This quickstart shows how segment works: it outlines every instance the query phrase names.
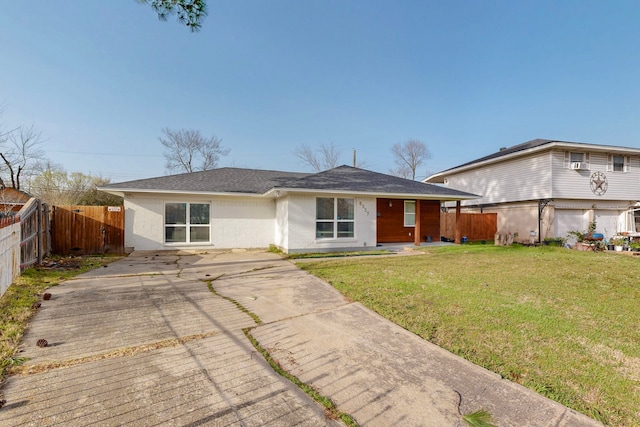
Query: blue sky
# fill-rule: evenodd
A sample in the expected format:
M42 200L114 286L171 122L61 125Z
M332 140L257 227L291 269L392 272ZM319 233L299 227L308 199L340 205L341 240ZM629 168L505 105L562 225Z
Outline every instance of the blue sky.
M309 170L292 153L297 146L332 143L342 151L341 163L351 164L353 148L369 169L387 173L393 166L390 148L394 143L416 138L426 143L432 156L417 174L421 177L531 139L540 138L640 147L640 1L604 0L507 1L249 0L208 1L209 14L200 32L192 33L172 17L161 23L151 8L131 0L36 0L26 3L4 0L0 14L0 102L3 112L0 123L4 129L31 124L43 133L45 155L71 172L82 172L111 178L115 182L166 174L159 137L163 128L190 128L221 138L230 152L219 165L295 171Z

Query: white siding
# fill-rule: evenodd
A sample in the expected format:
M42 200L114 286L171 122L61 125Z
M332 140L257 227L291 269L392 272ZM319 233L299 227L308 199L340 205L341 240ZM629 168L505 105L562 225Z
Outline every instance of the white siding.
M521 158L504 161L447 176L446 187L482 195L480 200L462 202L462 206L467 206L476 210L481 206L485 212L498 212L498 232L527 232L526 228L537 229L530 225L537 221L537 206L526 209L524 203L538 199L552 199L551 203L545 211L542 226L542 237L566 237L569 231L586 231L590 221L596 220L596 231L608 238L620 231L629 231L634 228L625 212L640 199L640 156L617 151L625 156L628 161L624 171L612 171L609 161L614 152L598 151L589 151L584 147L584 160L589 169L575 170L570 168L569 151L562 149L550 149L534 155L525 155ZM591 176L597 172L604 174L607 180L606 191L600 195L595 194L591 187Z
M497 163L488 167L478 168L448 176L445 187L480 195L483 198L470 201L463 201L461 205L489 204L549 198L551 194L551 175L550 171L551 157L549 151L517 159Z
M640 158L636 156L629 156L629 166L627 172L607 170L608 158L608 153L589 153L589 170L573 170L567 167L565 160L565 150L554 150L552 155L553 191L552 198L557 199L565 198L571 199L612 200L640 200ZM591 175L596 172L602 172L607 178L607 191L601 195L597 195L592 192L590 181Z
M355 227L354 238L342 239L316 239L315 231L316 223L316 195L301 195L289 194L288 199L288 242L282 247L289 252L310 252L339 249L349 249L376 246L376 199L372 197L355 197ZM321 197L331 197L334 195L324 195ZM345 195L340 197L350 197Z

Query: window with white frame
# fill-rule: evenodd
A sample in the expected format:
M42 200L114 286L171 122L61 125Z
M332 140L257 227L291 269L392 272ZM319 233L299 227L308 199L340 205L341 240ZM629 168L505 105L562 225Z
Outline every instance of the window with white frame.
M416 207L416 202L413 200L405 200L404 203L404 227L415 227Z
M607 170L615 172L628 172L629 157L622 155L608 155L608 159Z
M350 198L318 197L316 200L316 238L320 239L331 238L354 238L355 199Z
M165 205L165 243L210 243L210 203L167 202Z
M570 152L570 162L572 163L577 162L581 162L585 161L585 153L579 152Z
M565 167L572 169L589 169L590 167L589 163L590 159L589 157L589 153L581 152L575 152L565 151Z

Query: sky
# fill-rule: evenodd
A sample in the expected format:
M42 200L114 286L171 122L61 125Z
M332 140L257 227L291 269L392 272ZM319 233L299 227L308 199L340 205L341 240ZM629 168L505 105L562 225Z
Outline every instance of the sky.
M425 143L432 155L416 173L420 178L535 138L640 147L640 3L636 0L538 0L534 1L492 0L240 0L208 1L208 15L195 34L172 17L161 22L151 7L133 0L33 0L26 2L0 0L0 128L6 130L31 125L42 133L44 155L67 171L98 175L118 182L167 175L160 138L162 128L199 130L204 136L217 136L230 151L218 166L295 171L310 171L292 152L302 145L334 144L341 152L340 164L352 164L354 150L365 168L387 174L394 166L391 146L414 138Z

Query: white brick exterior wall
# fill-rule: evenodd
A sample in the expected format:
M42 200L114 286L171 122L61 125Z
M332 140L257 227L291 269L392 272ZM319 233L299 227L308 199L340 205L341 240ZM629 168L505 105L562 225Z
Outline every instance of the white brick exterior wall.
M214 200L212 204L212 241L214 248L265 248L274 243L275 227L275 199L260 199L254 198L248 199L224 198Z
M158 198L138 196L133 196L125 197L124 203L125 213L125 247L137 250L154 250L163 248L163 225L164 221L163 216L163 200Z
M288 215L288 242L281 247L290 252L311 252L327 250L359 248L375 246L377 242L376 237L376 197L355 197L355 227L354 238L326 239L316 239L315 231L316 223L316 197L331 197L335 195L316 195L290 194L287 198L287 209L282 213ZM345 195L339 197L351 197Z
M153 250L177 248L209 248L213 249L242 248L265 248L274 242L275 228L275 201L271 199L245 198L203 198L195 196L160 195L156 196L128 195L125 199L125 246L138 250ZM211 203L211 244L164 244L164 206L165 202L190 202Z
M137 250L192 249L266 248L274 244L286 251L303 252L371 247L376 245L376 197L354 197L355 205L355 237L346 239L315 239L316 195L290 194L277 199L268 199L249 197L214 197L180 196L168 194L152 195L127 194L125 198L125 246ZM211 204L211 244L164 244L164 207L166 202L195 202ZM326 198L332 195L321 195Z
M276 199L276 207L275 230L275 237L274 244L278 247L284 249L288 248L288 242L289 238L288 235L289 231L288 222L289 219L288 212L289 201L287 197L283 198Z

